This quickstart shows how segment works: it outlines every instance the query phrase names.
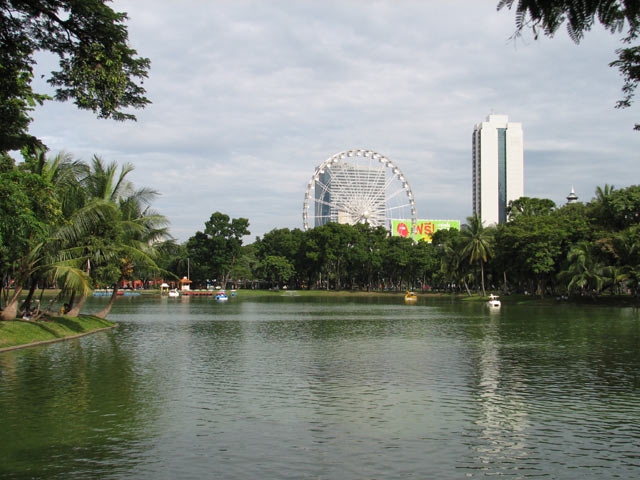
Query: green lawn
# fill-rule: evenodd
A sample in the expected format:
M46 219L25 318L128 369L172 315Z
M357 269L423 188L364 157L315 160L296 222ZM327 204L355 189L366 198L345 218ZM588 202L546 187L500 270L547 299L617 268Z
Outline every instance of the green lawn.
M0 322L0 349L10 347L30 344L35 342L50 341L92 332L100 329L114 327L115 323L110 321L91 316L81 316L79 317L52 317L46 321L30 321L18 320L5 322L5 321Z

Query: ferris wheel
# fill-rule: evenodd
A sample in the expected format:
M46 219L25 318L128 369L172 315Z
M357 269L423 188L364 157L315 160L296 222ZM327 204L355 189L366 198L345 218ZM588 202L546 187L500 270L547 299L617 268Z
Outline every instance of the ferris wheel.
M416 211L413 193L404 175L392 161L379 153L369 150L356 149L342 152L334 155L317 167L306 188L303 207L303 226L305 230L331 222L352 224L367 223L374 227L381 226L391 229L393 220L401 220L410 221L413 226L416 222Z

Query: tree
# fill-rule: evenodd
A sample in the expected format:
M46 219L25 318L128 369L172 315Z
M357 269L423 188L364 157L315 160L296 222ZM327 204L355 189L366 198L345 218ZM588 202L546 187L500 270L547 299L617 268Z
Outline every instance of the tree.
M158 272L159 268L155 261L156 253L156 245L161 243L169 237L166 227L168 223L166 218L149 209L140 197L135 195L119 199L116 219L114 223L116 234L108 247L112 253L110 257L114 259L110 264L110 273L107 278L112 281L114 286L111 298L107 306L101 311L93 315L105 319L115 302L119 283L125 280L132 280L139 271L151 269Z
M256 254L259 260L263 261L269 256L277 256L286 258L294 268L293 277L298 281L298 269L302 272L304 268L300 263L300 247L302 243L303 233L300 229L293 229L283 228L281 229L274 229L264 235L263 239L257 238L254 244L256 247Z
M388 231L382 226L374 227L366 223L361 223L353 226L354 233L353 242L349 249L347 256L347 262L349 274L353 284L355 280L361 286L365 285L368 292L379 285L382 273L383 253L385 249L385 244L389 237Z
M615 189L606 185L604 189L597 187L596 192L596 196L589 204L596 223L604 230L610 232L621 231L633 225L640 223L640 185L634 185L620 189Z
M113 11L107 4L107 0L1 0L0 5L0 152L43 145L38 139L28 134L28 127L31 121L30 113L37 104L41 105L52 97L32 91L36 51L47 51L59 57L59 69L51 73L47 81L56 88L54 98L60 101L72 100L78 108L92 111L100 118L111 118L117 120L135 120L135 116L126 110L130 108L144 108L149 102L141 85L151 64L148 59L137 56L137 52L128 45L128 33L125 23L128 15Z
M521 197L508 203L507 214L509 220L512 220L521 215L531 216L548 215L556 208L555 202L549 199L543 199L532 197Z
M583 290L586 288L595 294L599 293L603 286L606 273L603 265L597 261L592 251L593 247L589 242L580 242L571 248L568 255L569 268L561 273L560 276L568 280L567 290L571 292L578 289Z
M207 279L218 279L225 289L232 269L240 253L243 237L250 234L248 229L249 221L244 218L231 219L228 215L216 211L205 224L204 232L199 231L187 241L186 245L189 256L194 262L199 270L195 271L200 275L194 279L201 282Z
M9 283L9 275L13 276L12 280L15 287L12 295L2 311L1 320L13 320L17 314L18 298L24 287L38 265L40 258L34 253L49 236L54 226L61 221L61 210L52 185L39 175L18 169L9 161L4 161L0 176L0 254L3 268L2 275L3 286Z
M613 288L616 289L616 283L620 283L625 282L635 295L640 294L640 225L634 225L620 232L614 233L611 240L611 250L613 254L613 265L609 266L608 273L613 282Z
M483 228L482 222L478 215L474 214L473 216L467 218L467 224L463 225L461 233L465 246L463 252L464 256L469 258L469 263L479 262L481 270L481 281L483 296L486 296L484 273L484 265L489 258L493 256L493 249L491 244L493 230Z
M407 280L408 267L411 261L411 253L413 245L413 239L406 237L392 236L385 239L381 253L382 261L382 272L385 278L388 279L388 283L391 288L402 288L403 280Z
M422 241L420 241L413 245L412 252L412 259L411 264L414 278L418 280L423 287L431 284L435 274L439 271L440 264L440 260L438 257L437 247L433 243Z
M56 199L60 202L62 222L68 221L72 216L75 209L81 205L84 197L79 180L87 171L85 163L74 160L69 154L59 153L52 158L48 157L44 149L38 149L34 152L23 149L22 154L25 161L16 167L22 171L39 176L45 184L50 184ZM45 281L45 275L51 272L52 265L46 262L56 263L54 252L52 244L53 231L50 230L47 240L43 245L39 245L33 247L40 257L47 255L48 259L39 258L36 263L40 264L38 268L33 269L30 276L30 284L28 293L20 309L29 313L33 295L39 283ZM85 280L78 282L83 286ZM60 274L61 264L57 268ZM70 274L67 265L67 274Z
M612 33L617 33L626 29L626 35L622 41L626 46L637 40L640 30L640 6L637 0L600 0L586 1L564 0L500 0L497 6L498 10L505 8L512 9L515 4L516 36L521 34L524 29L531 28L537 38L539 31L548 36L552 36L565 21L570 39L577 43L583 38L585 32L589 31L597 21ZM623 91L624 97L616 103L616 108L625 108L630 106L637 86L640 81L640 46L631 46L617 50L618 59L609 65L618 68L624 79ZM640 124L636 124L635 129L640 131Z
M238 281L242 283L244 289L247 287L247 282L252 282L257 279L256 273L259 269L260 263L255 252L257 251L256 242L242 247L239 255L231 270L232 279L236 282L236 289Z
M461 281L464 286L469 296L471 296L467 281L468 275L468 262L465 262L465 256L463 252L465 247L464 241L459 231L453 229L437 231L433 236L433 240L441 251L441 257L440 270L443 275L445 280L451 285L459 286Z
M157 195L156 191L146 188L136 188L126 177L135 168L129 164L121 166L119 172L117 162L105 163L99 156L94 156L87 175L81 180L86 198L86 205L75 212L71 222L72 226L86 222L86 216L97 210L101 212L101 221L93 222L84 236L73 238L68 248L74 251L77 258L83 258L86 272L96 284L114 285L113 294L108 307L98 314L105 317L116 298L118 283L133 273L136 267L143 266L154 269L159 269L153 258L155 244L168 236L164 226L168 223L165 218L149 210L148 206ZM69 288L71 295L69 316L77 316L83 306L86 296L86 290L79 292L73 288ZM76 304L75 297L80 292L80 297Z
M278 286L281 282L285 283L294 275L294 269L290 262L285 257L268 255L260 264L259 269L262 271L264 279L268 281L272 287L274 283Z

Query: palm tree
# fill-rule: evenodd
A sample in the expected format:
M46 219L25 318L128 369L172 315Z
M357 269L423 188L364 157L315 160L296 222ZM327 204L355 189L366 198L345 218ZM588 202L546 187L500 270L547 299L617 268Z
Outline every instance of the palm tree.
M44 149L38 149L32 154L24 154L25 160L23 165L24 169L41 177L45 183L52 186L55 196L60 203L63 218L68 220L82 203L83 193L79 181L86 173L88 167L83 162L76 160L69 154L61 152L52 158L48 157ZM56 260L50 257L47 245L52 242L44 242L35 247L32 257L32 268L30 274L30 287L21 309L27 312L29 311L33 295L37 286L44 278L45 274L52 274L56 279L61 275L68 278L71 274L70 265L60 265L60 271L55 271ZM46 259L38 258L37 255L46 255ZM50 234L49 240L53 238L53 233ZM75 277L73 283L80 279Z
M605 183L604 187L597 186L595 191L596 197L596 201L600 203L604 203L611 195L615 191L615 186L606 184Z
M466 268L464 264L465 255L463 254L464 246L460 238L454 237L445 242L442 246L441 270L446 280L453 284L460 285L461 281L470 297L471 295L467 281L469 274L465 272Z
M170 237L166 226L168 222L166 218L144 206L140 198L134 196L119 200L119 204L116 235L110 247L112 251L112 257L118 262L119 276L114 286L110 301L104 309L94 315L104 319L110 311L115 301L118 290L118 284L133 274L135 270L143 268L160 271L155 261L156 251L156 246Z
M481 274L481 280L483 296L486 296L484 273L484 265L493 255L493 251L491 243L493 234L492 229L485 229L479 216L475 212L474 215L467 218L467 224L463 225L461 233L465 245L463 252L464 256L469 258L469 264L477 262L480 264Z
M606 272L602 264L595 259L593 254L591 245L588 242L584 241L573 246L568 253L567 258L569 265L568 269L560 273L561 278L568 280L568 284L567 288L569 293L578 289L582 290L586 288L590 289L596 293L600 292L604 284L605 276Z
M154 190L145 188L137 189L126 177L135 168L130 164L125 164L119 170L116 162L106 163L99 157L94 155L86 175L81 181L86 197L85 211L99 211L103 213L102 222L94 224L89 234L78 242L74 250L77 256L84 259L84 271L94 279L112 277L109 281L117 283L107 308L98 313L105 316L113 304L117 290L117 285L130 272L133 262L155 266L150 254L157 239L167 235L166 230L162 228L167 222L165 218L150 211L146 208L157 194ZM87 291L83 290L79 292L71 288L70 310L66 315L77 316L80 312L86 299ZM80 298L75 302L76 293L80 293Z
M640 226L636 225L614 234L612 241L613 251L616 258L617 266L620 270L621 275L620 282L627 282L634 294L640 293Z
M48 276L55 278L67 278L69 283L83 289L87 288L86 281L71 262L66 259L62 261L53 254L61 246L56 242L55 233L68 219L67 213L73 210L72 199L79 190L78 186L77 175L81 170L81 164L65 154L59 154L52 159L47 158L45 150L38 150L33 154L24 154L24 163L17 168L25 176L20 178L30 178L28 184L35 188L30 196L45 207L39 212L39 221L29 224L30 233L27 240L28 248L14 261L14 266L16 286L13 295L2 314L2 319L13 319L18 312L18 296L30 282L29 292L21 309L29 311L32 297L38 283ZM76 226L81 229L82 224Z

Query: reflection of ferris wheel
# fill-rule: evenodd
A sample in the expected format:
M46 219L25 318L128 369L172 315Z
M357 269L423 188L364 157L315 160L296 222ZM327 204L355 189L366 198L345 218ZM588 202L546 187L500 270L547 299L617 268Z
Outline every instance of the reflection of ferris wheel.
M381 154L368 150L357 149L345 151L332 156L317 167L307 186L303 207L303 225L305 230L331 222L354 224L359 223L367 223L373 226L384 226L391 229L392 220L408 220L415 224L416 218L415 200L411 189L404 175L393 162Z

